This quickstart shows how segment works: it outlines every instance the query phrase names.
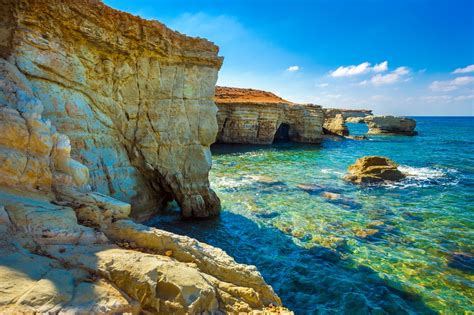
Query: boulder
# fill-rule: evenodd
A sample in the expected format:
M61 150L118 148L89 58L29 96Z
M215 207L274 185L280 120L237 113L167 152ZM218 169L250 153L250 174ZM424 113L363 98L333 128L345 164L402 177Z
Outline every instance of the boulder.
M371 183L387 181L398 181L404 179L405 175L397 168L398 165L393 161L385 157L377 156L367 156L358 159L353 165L349 166L348 170L349 174L344 177L347 180L356 183Z
M402 135L413 136L419 134L414 130L416 126L416 121L410 118L390 116L368 116L364 119L369 129L367 134L377 134L398 135Z

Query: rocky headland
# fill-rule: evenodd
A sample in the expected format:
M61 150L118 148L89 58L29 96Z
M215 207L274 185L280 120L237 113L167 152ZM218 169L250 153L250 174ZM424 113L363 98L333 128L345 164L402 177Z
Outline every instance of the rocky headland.
M33 1L2 0L0 14L0 258L0 313L17 314L60 313L133 313L148 312L157 314L238 313L267 313L283 311L280 300L254 267L237 263L223 251L190 238L135 223L129 217L146 217L171 200L177 200L184 216L204 217L218 214L219 200L209 187L208 176L211 160L209 147L217 134L216 107L213 102L214 86L222 59L217 56L218 48L210 42L185 36L170 30L158 22L150 22L109 8L98 1Z
M296 104L285 100L270 92L251 89L224 87L216 87L215 101L218 108L217 118L218 126L217 142L224 143L259 144L269 144L279 140L284 140L307 143L320 143L322 139L322 126L324 115L321 106L310 104Z
M97 1L32 1L20 2L3 0L2 5L2 38L1 57L5 58L25 76L44 108L43 117L50 120L55 127L70 138L72 145L72 155L90 169L90 184L95 190L132 204L132 217L146 217L172 200L177 200L185 217L204 217L216 215L220 208L220 201L209 186L208 177L211 162L209 145L214 142L217 131L216 114L217 109L213 101L215 81L223 59L218 56L218 47L203 39L191 38L170 30L158 22L150 21L111 9Z

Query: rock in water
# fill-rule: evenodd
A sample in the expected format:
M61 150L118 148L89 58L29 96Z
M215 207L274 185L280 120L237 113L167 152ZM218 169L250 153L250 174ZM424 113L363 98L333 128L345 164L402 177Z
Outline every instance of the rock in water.
M347 180L357 183L370 183L388 181L397 181L406 177L397 167L398 165L393 161L385 157L375 156L367 156L358 159L355 163L348 168L349 174L344 177Z
M345 120L342 111L338 109L324 109L324 116L325 116L323 128L324 133L328 135L345 136L349 136L349 131L345 123Z
M410 118L390 116L368 116L364 119L369 129L368 132L370 134L385 134L402 135L413 136L419 134L414 130L416 126L416 121Z

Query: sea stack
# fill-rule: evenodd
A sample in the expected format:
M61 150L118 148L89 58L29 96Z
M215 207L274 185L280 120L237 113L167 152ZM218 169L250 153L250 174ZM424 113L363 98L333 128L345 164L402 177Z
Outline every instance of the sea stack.
M414 119L402 117L390 116L367 116L364 120L367 125L369 129L367 134L377 134L398 135L402 135L413 136L418 134L415 130L416 125L416 121Z
M356 183L373 183L387 181L398 181L406 177L398 168L398 165L393 161L388 158L379 156L367 156L358 159L353 165L349 166L348 170L349 174L344 177L347 180Z

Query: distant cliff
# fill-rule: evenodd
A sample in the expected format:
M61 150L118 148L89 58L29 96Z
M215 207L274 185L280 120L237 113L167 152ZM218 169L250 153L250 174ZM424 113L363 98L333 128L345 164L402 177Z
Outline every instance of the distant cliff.
M298 104L287 101L270 92L251 89L224 87L216 87L215 102L219 109L217 114L218 128L217 141L223 143L235 143L268 144L281 140L310 143L319 143L322 139L323 112L321 106L309 104Z

